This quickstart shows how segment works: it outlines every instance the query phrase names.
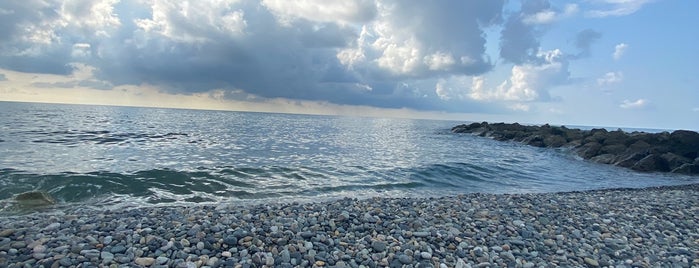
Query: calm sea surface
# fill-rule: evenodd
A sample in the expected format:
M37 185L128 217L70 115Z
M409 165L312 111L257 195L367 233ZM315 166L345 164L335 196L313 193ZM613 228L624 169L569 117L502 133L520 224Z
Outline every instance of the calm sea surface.
M564 150L542 149L509 142L499 142L469 135L451 134L450 128L463 122L253 113L144 108L0 102L0 200L9 200L16 194L28 191L47 191L63 205L106 206L148 206L152 205L212 202L266 202L272 200L318 200L342 197L402 196L425 197L477 192L500 193L549 192L624 187L638 187L682 184L699 182L697 177L663 174L646 174L584 161Z

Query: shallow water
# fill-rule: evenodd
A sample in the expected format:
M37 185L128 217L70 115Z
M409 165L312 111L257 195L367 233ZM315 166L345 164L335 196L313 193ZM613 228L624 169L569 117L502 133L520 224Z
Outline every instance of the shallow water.
M564 150L543 149L510 142L498 142L485 138L451 133L449 128L464 122L253 113L167 109L0 102L0 200L8 200L18 193L29 191L46 191L63 204L118 206L148 206L156 204L169 204L279 200L301 200L343 197L394 196L439 196L474 192L497 193L552 192L625 187L639 187L699 183L698 177L668 174L647 174L584 161Z

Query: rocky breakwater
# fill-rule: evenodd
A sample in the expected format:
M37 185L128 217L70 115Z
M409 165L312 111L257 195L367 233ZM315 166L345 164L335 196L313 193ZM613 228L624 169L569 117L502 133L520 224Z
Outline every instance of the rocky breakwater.
M570 148L578 155L583 158L594 162L618 166L644 172L668 172L686 174L699 174L699 133L692 131L680 130L658 133L611 131L604 129L581 130L548 125L536 126L529 126L516 123L511 124L503 123L484 123L463 124L452 128L453 133L469 133L484 137L488 137L501 141L515 141L538 147L561 148Z

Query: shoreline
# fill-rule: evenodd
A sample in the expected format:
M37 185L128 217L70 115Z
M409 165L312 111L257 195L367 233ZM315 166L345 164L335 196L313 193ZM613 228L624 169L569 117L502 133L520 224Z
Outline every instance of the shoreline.
M645 267L667 266L686 267L699 266L699 184L640 188L607 189L573 192L514 194L466 194L455 196L423 198L395 198L343 199L321 202L273 203L241 206L235 204L176 207L159 207L103 211L77 209L49 215L38 213L0 218L0 266L19 267L24 265L49 267L86 265L112 267L135 265L154 267L198 267L202 266L281 267L357 267L361 266L419 267L483 267L596 266Z

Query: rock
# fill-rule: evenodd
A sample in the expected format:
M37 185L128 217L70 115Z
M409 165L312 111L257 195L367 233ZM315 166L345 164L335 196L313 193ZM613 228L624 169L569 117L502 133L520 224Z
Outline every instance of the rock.
M655 154L650 154L637 162L631 167L633 170L645 172L660 171L665 172L670 171L666 162L659 156Z
M692 159L697 157L699 152L698 147L699 149L699 133L693 131L683 130L675 130L670 135L670 150L676 154L685 157Z
M154 262L155 264L155 259L151 257L139 257L134 260L134 262L137 264L143 266L151 266Z
M696 174L692 166L680 167L686 164L693 164L699 167L699 160L692 160L699 158L699 133L691 131L679 130L673 132L653 133L636 132L626 133L621 130L611 131L604 129L594 129L587 131L562 127L553 127L547 124L540 126L524 126L519 124L491 123L483 122L457 126L451 129L456 133L469 133L502 141L511 140L521 142L532 146L557 148L563 146L573 146L576 153L583 158L602 164L610 164L645 172L670 172Z
M599 264L597 260L587 257L585 257L584 260L585 263L590 266L595 267L599 267Z
M693 164L683 164L683 165L672 170L671 169L671 173L684 174L689 174L687 175L695 174L699 174L699 165Z
M116 245L110 249L110 252L115 254L118 253L122 253L126 251L126 247L125 247L121 245Z
M60 227L60 223L55 222L50 224L43 228L45 229L42 230L47 231L51 231L59 228Z
M111 262L114 258L114 255L111 253L106 251L102 251L100 254L100 256L103 260L103 262L107 263Z
M415 232L414 231L413 236L418 237L427 237L431 234L429 232L425 232L419 231L420 232Z
M545 146L547 147L556 148L560 147L566 144L568 142L567 141L564 137L556 135L551 136L545 137L543 141Z
M637 162L644 158L649 154L646 153L636 153L626 156L620 156L623 158L617 162L613 165L629 168L633 167Z
M669 170L673 170L685 164L690 164L693 162L690 159L673 153L668 152L661 155L662 160L667 163Z
M52 205L56 203L55 199L46 192L40 191L32 191L30 192L26 192L19 194L14 198L20 206L33 207Z
M8 237L15 233L16 230L14 229L3 229L5 230L0 230L0 237Z
M612 164L616 160L617 156L613 154L607 153L599 155L590 158L591 161L602 164Z
M587 143L576 149L579 155L585 159L589 159L593 157L598 155L600 150L602 146L597 142L596 141L592 141Z
M165 265L169 260L169 258L162 256L160 256L156 258L155 262L160 265Z
M386 242L380 241L373 241L371 247L372 245L372 249L376 252L383 252L386 250L386 246L387 246Z
M399 262L403 264L409 264L413 262L413 258L412 257L405 254L400 254L398 257Z
M500 255L503 259L509 261L507 262L512 262L516 261L516 259L514 255L510 252L508 251L506 252L502 252Z

